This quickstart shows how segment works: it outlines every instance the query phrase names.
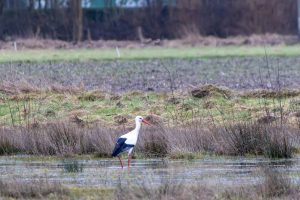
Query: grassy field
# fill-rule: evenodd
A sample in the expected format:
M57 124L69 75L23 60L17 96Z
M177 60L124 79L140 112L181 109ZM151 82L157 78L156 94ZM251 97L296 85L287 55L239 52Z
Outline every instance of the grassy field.
M186 58L184 59L198 58L231 57L248 56L264 56L266 51L269 56L296 56L300 55L300 48L299 44L294 46L271 46L266 48L259 46L240 46L212 47L190 48L158 48L120 49L120 56L119 58L115 49L83 49L61 50L42 49L32 50L22 50L18 51L4 50L0 50L0 62L4 63L6 62L27 61L34 62L57 61L70 61L103 60L110 60L119 59L123 60L142 59L147 59L156 58L160 59L171 58Z
M132 119L137 115L141 115L146 116L151 115L156 116L166 124L178 124L178 121L185 122L197 119L208 121L213 117L216 122L237 120L242 121L256 120L270 113L275 116L280 114L282 107L284 113L290 121L295 121L294 113L300 110L300 99L299 92L288 91L282 94L282 99L271 92L243 93L231 91L220 91L216 88L204 88L204 91L209 93L206 97L200 98L193 97L190 93L160 93L150 92L146 93L138 92L131 92L120 95L104 93L97 91L75 91L71 92L39 91L34 91L29 93L13 94L0 93L0 124L5 125L23 125L36 122L43 123L48 121L59 120L67 121L75 118L87 123L100 121L110 126L124 125L129 126L132 124Z

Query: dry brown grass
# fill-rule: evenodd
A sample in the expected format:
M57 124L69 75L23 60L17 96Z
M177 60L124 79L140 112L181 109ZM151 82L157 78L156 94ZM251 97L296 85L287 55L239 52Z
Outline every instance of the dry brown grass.
M161 178L161 183L158 185L160 186L152 184L151 179L151 178L147 177L141 182L139 186L132 186L129 184L124 184L120 183L117 188L115 194L115 199L122 200L128 199L137 200L137 199L154 200L158 199L165 200L175 200L193 199L197 200L208 199L215 199L215 191L204 186L192 186L186 185L180 182L175 183L168 179Z
M60 155L81 154L96 153L107 156L111 154L111 150L114 144L114 139L116 138L116 134L110 129L99 126L101 125L96 125L91 128L89 127L83 127L73 123L56 122L58 123L51 123L39 125L36 127L17 127L8 129L4 128L0 130L2 149L1 154L7 154L19 152L28 154L41 155Z
M0 84L0 92L6 94L10 95L29 94L33 94L45 92L54 92L59 94L60 93L66 93L75 94L82 93L82 91L84 91L82 87L68 86L64 86L57 84L51 84L46 87L40 88L42 87L37 87L33 84L30 83L26 81L17 81L13 82L3 81ZM93 93L92 92L85 94L88 95L93 95Z
M146 157L162 157L169 156L175 158L177 154L209 152L224 155L262 155L272 158L289 158L293 156L295 149L299 147L299 130L282 125L272 124L240 123L210 127L205 126L198 120L188 124L171 127L164 127L160 124L142 128L136 148L136 152L140 153ZM37 155L61 155L84 154L96 154L102 157L109 157L116 141L117 137L127 132L126 130L119 131L107 128L100 124L78 124L70 122L53 122L45 124L38 124L34 126L2 128L0 130L0 154L6 154L23 153Z
M262 182L255 185L239 186L221 186L195 185L182 181L173 182L168 179L162 178L159 184L154 185L150 177L144 177L138 186L133 186L127 183L123 183L120 181L118 186L116 189L114 199L145 199L149 200L156 199L168 199L175 200L191 199L200 200L220 199L224 200L241 199L249 200L264 199L298 199L300 194L298 186L291 184L291 180L288 176L270 168L264 168L257 173L261 173Z
M6 182L0 181L0 196L2 197L21 199L37 198L41 199L46 197L50 194L57 195L66 195L70 192L64 187L58 183L51 183L44 181L25 182L15 181L10 181Z
M264 181L261 188L260 189L262 193L266 197L277 197L285 195L291 193L292 191L293 190L291 181L289 177L273 169L267 168L265 169L264 170Z
M294 129L279 125L260 124L254 123L238 123L240 124L229 125L225 125L224 128L216 129L217 133L215 134L219 137L218 141L222 141L219 146L222 148L219 153L228 155L238 155L243 156L248 154L257 155L264 155L271 158L288 158L292 157L295 147L293 142L298 136L299 130Z

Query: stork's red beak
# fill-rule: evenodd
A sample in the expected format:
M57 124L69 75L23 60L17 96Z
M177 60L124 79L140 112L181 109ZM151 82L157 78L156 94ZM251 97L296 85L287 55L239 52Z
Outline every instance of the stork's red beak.
M151 123L147 121L144 119L143 118L142 122L148 125L151 125Z

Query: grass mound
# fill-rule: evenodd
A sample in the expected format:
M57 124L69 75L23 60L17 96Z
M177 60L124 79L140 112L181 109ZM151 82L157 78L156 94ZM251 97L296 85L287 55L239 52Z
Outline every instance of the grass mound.
M198 98L202 98L214 96L219 96L223 97L227 99L231 97L232 93L230 90L224 88L218 87L214 85L205 85L199 88L193 89L191 92L192 96Z

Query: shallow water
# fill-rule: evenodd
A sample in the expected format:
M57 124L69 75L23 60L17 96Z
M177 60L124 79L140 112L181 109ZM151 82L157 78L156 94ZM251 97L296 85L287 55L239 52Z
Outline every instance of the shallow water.
M145 184L158 185L166 182L191 184L195 183L209 185L246 185L258 183L262 180L262 169L265 167L270 167L281 172L288 174L294 182L298 182L300 177L300 156L292 159L270 160L263 158L236 158L214 157L207 157L197 160L171 160L163 159L141 160L133 160L131 168L127 168L121 169L118 160L82 160L84 159L73 160L29 161L19 157L0 157L0 179L9 181L14 180L25 181L46 180L52 182L59 182L69 186L90 187L114 187L119 184Z

